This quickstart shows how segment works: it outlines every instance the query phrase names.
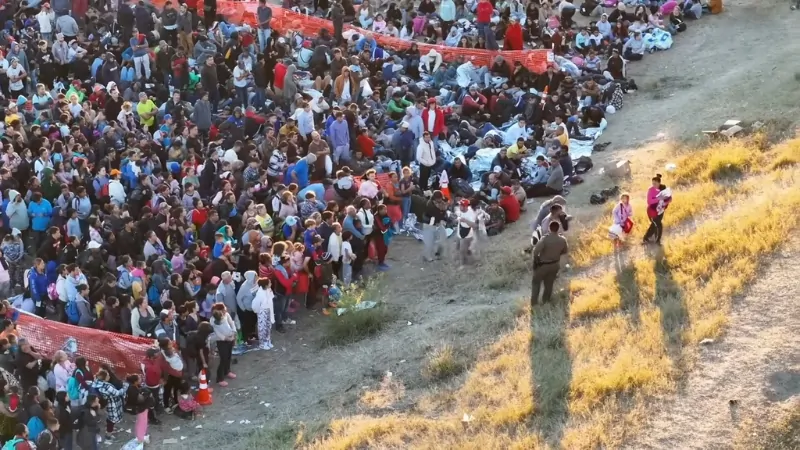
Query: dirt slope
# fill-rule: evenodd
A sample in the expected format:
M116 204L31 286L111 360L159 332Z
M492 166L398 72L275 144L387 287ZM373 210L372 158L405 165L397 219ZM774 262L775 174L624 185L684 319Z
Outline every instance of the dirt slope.
M727 335L715 343L705 346L700 355L697 367L675 396L661 405L653 416L650 428L639 435L640 439L630 444L631 449L679 448L684 449L729 449L740 426L746 418L760 418L771 413L777 405L800 393L800 311L796 306L796 299L800 293L800 285L796 281L795 275L800 269L800 255L796 241L793 246L777 255L747 295L736 304Z

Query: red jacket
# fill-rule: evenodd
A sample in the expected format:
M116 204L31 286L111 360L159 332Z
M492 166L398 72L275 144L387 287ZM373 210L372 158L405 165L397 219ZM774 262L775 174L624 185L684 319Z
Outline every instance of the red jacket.
M434 109L435 115L433 130L429 128L429 117L430 109L427 108L423 110L421 115L423 123L424 130L430 132L433 137L438 137L440 133L444 131L444 114L442 110L438 107Z
M293 290L293 285L297 280L298 278L296 273L294 273L290 276L286 276L283 271L279 270L275 270L274 273L275 280L278 285L274 287L274 291L283 295L291 295Z
M356 139L358 146L357 148L361 151L366 158L370 158L374 157L374 150L375 144L374 140L365 134L360 134Z
M282 63L276 63L274 70L274 87L282 90L284 86L284 78L286 74L287 70L287 66Z
M143 384L148 387L155 387L161 384L163 370L163 360L159 360L160 358L153 359L145 358L141 364L144 375Z
M507 51L518 50L523 50L523 33L521 25L518 23L512 23L507 28L504 40L504 46L503 50L509 50Z
M465 115L470 115L478 112L480 104L486 106L487 102L486 97L479 93L477 99L473 99L470 95L466 95L463 100L462 105L462 109Z
M476 10L476 22L480 24L486 24L490 23L494 8L491 3L487 0L478 2Z

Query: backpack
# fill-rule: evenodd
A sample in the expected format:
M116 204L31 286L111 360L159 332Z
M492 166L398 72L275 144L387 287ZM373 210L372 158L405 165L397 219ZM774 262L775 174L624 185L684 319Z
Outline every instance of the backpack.
M45 429L44 423L42 421L39 417L34 416L30 418L27 424L28 429L31 440L35 441L38 437Z
M25 442L25 439L17 438L15 438L8 441L3 445L2 450L15 450L17 446L17 444L24 442Z
M151 307L160 306L161 302L161 294L158 290L154 283L152 283L148 288L147 292L148 302Z
M78 325L80 318L80 314L79 310L77 306L77 301L68 301L65 310L69 323L73 325Z
M76 368L75 370L68 380L66 388L68 396L72 400L80 401L82 404L85 400L85 398L89 393L83 389L75 375L81 370Z
M109 190L110 183L106 183L106 184L102 186L97 196L99 199L108 198L110 197Z

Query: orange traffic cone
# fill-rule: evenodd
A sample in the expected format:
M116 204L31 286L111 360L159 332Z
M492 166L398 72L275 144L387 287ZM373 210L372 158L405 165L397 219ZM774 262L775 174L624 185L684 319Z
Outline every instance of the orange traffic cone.
M200 405L205 406L212 404L212 397L209 391L206 374L206 370L205 369L200 372L199 381L199 390L196 396L196 400Z

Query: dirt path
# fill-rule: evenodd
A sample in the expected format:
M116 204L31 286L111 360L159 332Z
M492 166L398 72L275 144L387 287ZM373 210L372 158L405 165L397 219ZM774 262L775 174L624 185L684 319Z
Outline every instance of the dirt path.
M731 0L725 2L726 11L722 14L703 18L700 22L690 22L688 30L676 37L674 47L668 51L645 56L643 61L629 64L628 75L636 80L639 91L626 97L623 109L611 118L609 129L600 139L612 141L614 150L656 139L681 139L705 129L713 129L729 118L749 120L795 117L800 103L800 82L796 81L794 67L786 64L786 55L795 53L799 35L795 25L800 12L789 12L789 2L781 0Z
M734 305L727 334L718 341L703 348L696 368L674 398L656 407L650 428L639 435L639 440L630 444L630 449L680 448L685 449L717 449L730 448L741 423L744 418L761 418L770 413L776 405L800 394L800 314L795 301L800 293L800 286L794 277L800 270L800 251L796 241L791 248L784 250L776 256L747 295Z
M490 336L497 336L499 327L492 315L521 297L525 291L500 292L479 288L473 279L485 276L486 266L458 272L452 263L425 267L419 261L420 243L403 239L393 243L383 297L396 313L396 318L381 335L347 347L320 350L315 341L326 318L302 313L295 330L275 337L276 351L246 354L233 369L240 375L228 388L215 391L215 403L206 418L198 420L205 432L188 431L195 426L173 420L153 429L155 443L182 434L188 438L169 448L229 446L262 425L266 429L281 429L294 420L312 423L359 411L357 400L364 386L374 386L383 372L390 370L406 384L407 396L413 399L415 387L420 387L420 365L428 348L455 340L460 347L476 349ZM593 155L597 163L621 156L640 143L656 139L680 139L704 129L712 129L730 117L748 120L796 116L800 107L800 87L790 62L800 46L795 14L790 13L786 0L734 0L726 2L726 13L689 24L689 30L678 37L672 50L651 55L630 67L629 75L635 79L641 90L625 97L625 108L609 119L611 125L601 140L614 142L609 151ZM781 369L772 360L786 348L797 348L798 330L781 329L783 319L798 311L779 309L782 301L767 291L780 286L785 294L800 290L789 282L800 263L786 258L781 259L737 311L728 337L706 350L698 377L691 378L678 401L657 414L650 437L637 448L705 448L730 436L733 429L727 407L728 397L739 397L743 410L768 404L764 390L769 374ZM494 251L514 250L528 241L527 225L517 224L490 241ZM602 179L591 175L586 184L575 188L569 198L571 209L588 204L588 193ZM187 431L171 432L172 427L180 425ZM736 352L730 362L725 357L729 350ZM535 211L539 204L527 205Z

